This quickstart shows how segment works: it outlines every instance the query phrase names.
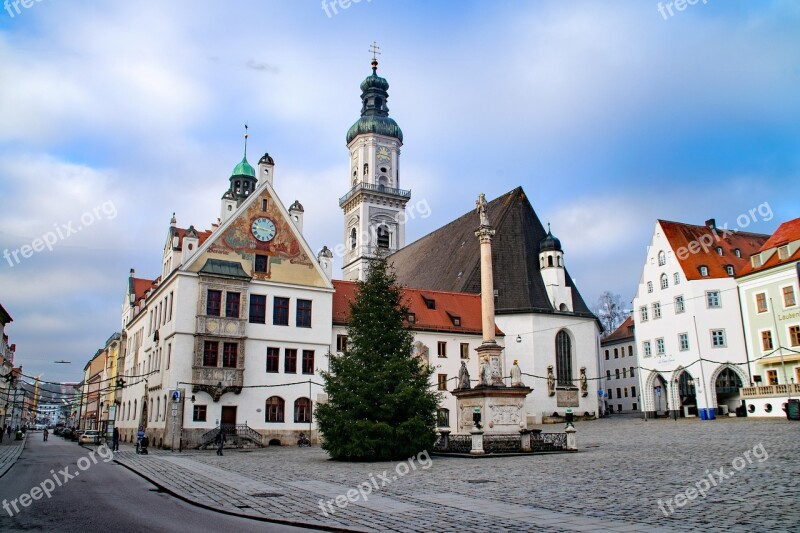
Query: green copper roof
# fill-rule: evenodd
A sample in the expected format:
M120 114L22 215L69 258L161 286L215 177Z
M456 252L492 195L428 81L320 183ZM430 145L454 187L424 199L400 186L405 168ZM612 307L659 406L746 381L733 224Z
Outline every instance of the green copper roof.
M366 92L369 89L378 89L384 91L388 91L389 85L386 79L379 76L374 72L364 80L360 86L362 92Z
M239 164L233 169L232 176L242 175L243 176L256 177L256 173L254 168L250 165L245 156Z
M383 135L396 138L401 142L403 141L403 135L401 129L393 119L389 117L373 116L362 116L359 120L355 122L348 131L347 136L348 145L356 136L367 133L371 133Z

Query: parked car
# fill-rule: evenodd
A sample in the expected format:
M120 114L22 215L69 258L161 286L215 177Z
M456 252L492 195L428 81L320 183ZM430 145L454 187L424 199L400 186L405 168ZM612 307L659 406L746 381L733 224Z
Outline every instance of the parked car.
M73 431L70 438L72 441L78 441L80 436L85 430L77 429L78 430L73 430Z
M61 436L65 439L70 439L72 436L74 432L72 428L63 428L60 433L60 437Z
M79 444L100 444L100 435L98 430L87 430L80 434L79 439Z

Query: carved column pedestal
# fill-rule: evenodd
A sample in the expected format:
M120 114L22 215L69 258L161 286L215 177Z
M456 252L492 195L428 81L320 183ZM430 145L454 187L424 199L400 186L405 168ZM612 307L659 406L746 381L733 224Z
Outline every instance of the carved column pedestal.
M519 430L526 427L525 397L533 390L528 387L502 387L478 386L471 389L457 389L451 393L457 398L457 434L469 434L473 426L473 421L472 417L475 407L479 407L482 416L481 425L486 434L518 434Z

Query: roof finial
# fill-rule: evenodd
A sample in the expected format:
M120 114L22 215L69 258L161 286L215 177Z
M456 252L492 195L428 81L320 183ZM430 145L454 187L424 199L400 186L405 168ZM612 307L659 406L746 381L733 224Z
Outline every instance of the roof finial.
M377 68L378 64L377 58L376 56L381 54L380 49L375 40L371 46L370 44L370 52L372 52L373 56L372 62L371 62L373 73L376 73Z
M550 224L548 221L548 234L550 234L551 233Z
M244 158L246 159L247 140L249 136L248 131L248 126L245 122L244 128L245 126L245 131L244 138L245 140L244 145Z

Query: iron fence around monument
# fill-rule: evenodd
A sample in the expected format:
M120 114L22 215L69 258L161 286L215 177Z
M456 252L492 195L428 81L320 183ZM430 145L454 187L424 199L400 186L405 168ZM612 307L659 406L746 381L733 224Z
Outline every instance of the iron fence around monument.
M522 453L522 435L508 434L510 435L483 435L483 447L486 454L511 454ZM550 452L566 450L567 438L566 433L551 433L531 432L531 452ZM440 434L434 445L434 451L439 453L456 454L469 454L472 447L472 435L449 435L445 438Z
M561 451L566 449L567 439L566 433L536 433L531 435L531 447L534 452L555 451Z

